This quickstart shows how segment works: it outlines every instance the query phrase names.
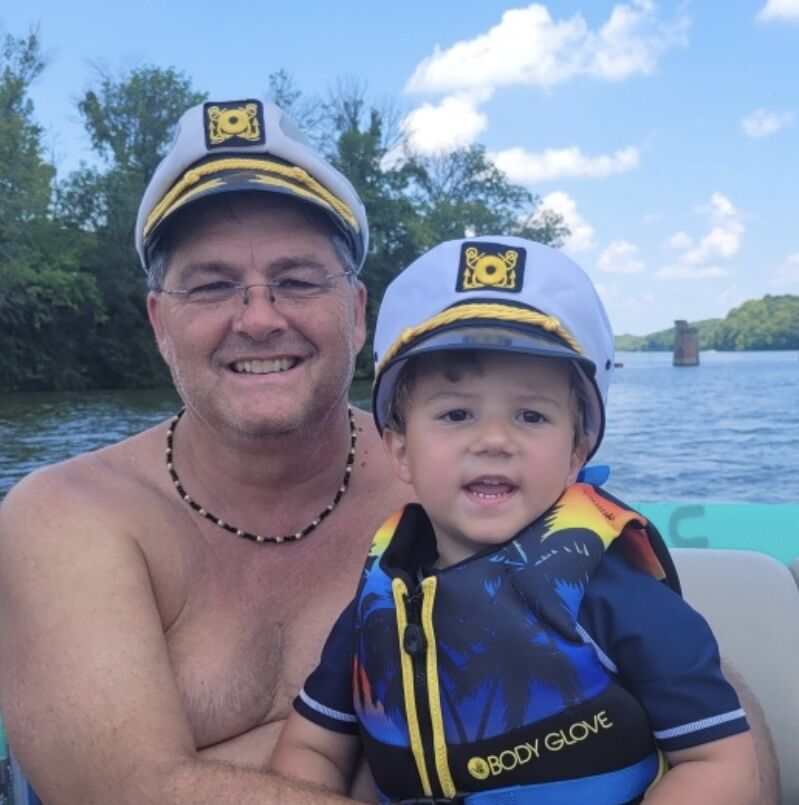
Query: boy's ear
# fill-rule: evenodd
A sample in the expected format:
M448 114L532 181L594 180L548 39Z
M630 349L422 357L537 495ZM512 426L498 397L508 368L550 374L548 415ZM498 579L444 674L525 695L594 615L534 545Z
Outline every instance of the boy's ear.
M412 481L407 460L406 441L404 435L387 428L383 432L383 443L391 463L398 478L409 485Z
M577 477L581 469L585 464L589 450L589 437L585 435L574 448L572 454L570 462L570 470L567 483L571 484L575 483Z

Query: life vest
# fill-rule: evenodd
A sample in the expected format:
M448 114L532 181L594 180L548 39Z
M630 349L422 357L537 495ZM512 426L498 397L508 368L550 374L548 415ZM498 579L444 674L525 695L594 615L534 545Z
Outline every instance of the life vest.
M389 518L375 535L356 598L353 698L366 754L378 787L386 799L438 798L443 802L469 791L466 802L492 801L480 792L524 786L531 803L586 801L598 805L636 801L663 769L647 718L638 701L615 681L576 618L587 586L606 549L615 541L637 567L679 589L676 574L661 537L646 520L597 487L581 483L571 486L551 509L507 542L491 547L445 570L419 574L436 559L434 536L429 519L419 505L409 505Z

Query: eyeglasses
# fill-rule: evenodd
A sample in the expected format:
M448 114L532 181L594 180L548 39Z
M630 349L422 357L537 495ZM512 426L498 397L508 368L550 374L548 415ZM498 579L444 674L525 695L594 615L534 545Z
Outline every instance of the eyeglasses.
M330 274L324 271L312 268L305 268L283 274L277 281L245 284L228 280L216 280L199 284L193 287L169 289L161 287L155 290L169 295L179 297L187 303L211 307L221 306L239 299L244 306L248 306L252 298L251 288L266 288L269 300L274 306L277 302L298 303L308 301L325 295L332 289L331 281L337 278L353 276L352 271Z

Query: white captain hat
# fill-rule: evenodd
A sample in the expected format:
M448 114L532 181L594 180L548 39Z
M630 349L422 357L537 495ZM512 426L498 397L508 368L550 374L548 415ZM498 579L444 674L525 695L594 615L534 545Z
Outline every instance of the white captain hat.
M555 249L536 242L509 236L486 236L443 242L420 257L394 279L385 292L378 315L374 342L375 380L373 392L373 412L379 431L384 429L389 404L401 369L410 357L429 352L452 350L495 350L569 359L577 366L589 400L583 422L590 441L589 459L599 446L604 432L608 388L614 364L614 339L606 311L589 277L577 264Z
M248 99L205 102L189 109L180 119L170 149L154 173L141 201L136 224L136 247L143 266L147 268L153 247L172 215L198 199L225 192L260 191L287 195L321 209L350 244L357 268L362 266L368 246L368 226L364 207L352 184L314 148L290 117L271 101Z

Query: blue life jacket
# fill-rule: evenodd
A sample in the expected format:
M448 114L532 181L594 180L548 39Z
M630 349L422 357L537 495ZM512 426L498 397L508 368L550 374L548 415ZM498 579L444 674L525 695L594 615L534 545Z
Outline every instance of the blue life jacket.
M646 715L638 701L617 682L576 619L586 588L606 549L615 541L637 567L661 579L680 592L676 574L661 537L645 519L596 486L580 483L571 486L552 508L509 541L489 548L445 570L430 570L437 556L432 525L421 507L413 504L394 514L376 533L356 598L353 698L367 758L381 793L390 800L493 802L487 791L522 791L523 796L500 801L547 803L589 802L593 805L614 805L637 801L664 769Z

